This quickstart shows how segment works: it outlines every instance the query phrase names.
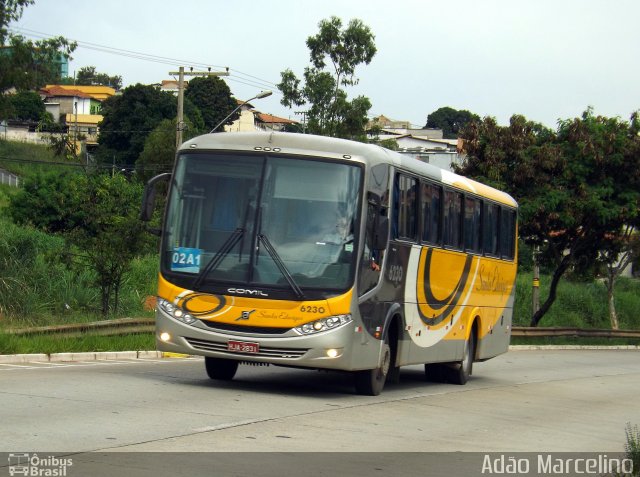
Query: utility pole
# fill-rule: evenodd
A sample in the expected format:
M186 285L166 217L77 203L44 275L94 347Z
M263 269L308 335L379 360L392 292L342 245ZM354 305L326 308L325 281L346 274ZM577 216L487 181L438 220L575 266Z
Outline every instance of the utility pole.
M302 120L303 134L306 134L306 128L308 111L295 111L294 114L297 115L302 115L303 119Z
M532 296L532 304L533 314L537 313L540 307L539 300L539 288L540 284L539 277L539 263L538 259L540 254L539 245L534 245L533 254L533 273Z
M220 72L213 72L209 71L205 72L190 71L185 73L183 66L180 66L178 72L169 72L170 75L178 75L179 78L178 83L178 96L177 115L176 138L176 149L179 148L183 141L184 117L184 75L191 76L229 76L229 69L227 66L226 71Z
M77 150L78 130L78 103L76 100L74 103L75 118L74 139L74 152L73 150L74 156L78 157L77 156Z
M177 112L176 139L176 149L179 148L183 141L183 127L184 105L184 67L180 66L179 69L178 97Z

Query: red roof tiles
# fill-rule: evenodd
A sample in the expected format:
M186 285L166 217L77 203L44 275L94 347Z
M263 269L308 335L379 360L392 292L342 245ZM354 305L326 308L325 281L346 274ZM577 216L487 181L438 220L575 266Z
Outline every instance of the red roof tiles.
M298 122L288 119L282 118L268 114L264 113L257 113L258 119L262 122L266 123L287 124L295 124Z
M50 86L50 87L40 89L41 93L47 96L60 97L70 97L87 98L91 98L92 96L76 89L72 89L62 88L58 86Z

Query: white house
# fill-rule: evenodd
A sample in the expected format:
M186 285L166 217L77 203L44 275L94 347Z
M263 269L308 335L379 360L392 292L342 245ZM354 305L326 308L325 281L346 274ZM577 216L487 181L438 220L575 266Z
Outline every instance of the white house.
M238 104L242 104L240 111L240 118L230 125L225 125L225 132L232 132L266 130L272 130L279 131L283 130L288 126L298 124L297 121L279 117L257 111L253 107L250 103L243 102L238 100Z

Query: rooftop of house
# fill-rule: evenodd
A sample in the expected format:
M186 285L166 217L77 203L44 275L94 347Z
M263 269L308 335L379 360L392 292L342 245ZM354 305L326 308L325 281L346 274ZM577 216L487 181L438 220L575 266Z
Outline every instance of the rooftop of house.
M39 92L47 97L68 97L87 98L91 98L92 96L77 89L73 88L64 88L58 85L48 85L43 88Z
M383 115L379 115L369 121L368 126L370 128L374 126L385 128L402 128L407 129L411 127L410 121L400 120L394 120L387 117Z
M108 86L94 85L89 86L81 85L46 85L42 90L50 90L54 87L56 91L66 90L81 93L88 96L79 96L75 94L76 97L90 97L97 100L102 101L116 94L115 89ZM55 94L58 96L66 96L63 94Z
M264 123L277 124L297 124L297 121L291 120L264 113L256 112L257 117L260 121Z

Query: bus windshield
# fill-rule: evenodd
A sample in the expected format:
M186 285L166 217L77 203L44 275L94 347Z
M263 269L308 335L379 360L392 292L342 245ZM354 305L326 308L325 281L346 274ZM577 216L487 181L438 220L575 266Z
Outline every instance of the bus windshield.
M179 155L171 187L164 236L162 259L162 272L171 275L173 282L196 289L208 289L241 285L292 291L300 299L302 289L345 290L353 281L357 251L358 214L362 172L359 166L346 163L283 157L203 153L191 153Z

